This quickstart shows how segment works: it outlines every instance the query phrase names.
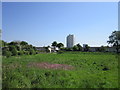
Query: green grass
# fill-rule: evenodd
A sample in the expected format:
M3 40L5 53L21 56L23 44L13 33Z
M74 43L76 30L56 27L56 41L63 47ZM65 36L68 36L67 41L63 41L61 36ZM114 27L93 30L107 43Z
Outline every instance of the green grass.
M3 88L9 87L7 88L118 88L118 62L117 55L113 53L109 53L91 52L64 52L66 53L58 54L53 54L55 53L47 54L38 54L36 55L15 57L5 58L3 56L3 65L2 63L3 71L3 76L2 74L3 80L2 82ZM66 64L71 65L75 68L72 70L63 70L45 69L33 67L28 67L28 64L33 62L48 62L54 64ZM108 68L109 70L104 71L103 68Z

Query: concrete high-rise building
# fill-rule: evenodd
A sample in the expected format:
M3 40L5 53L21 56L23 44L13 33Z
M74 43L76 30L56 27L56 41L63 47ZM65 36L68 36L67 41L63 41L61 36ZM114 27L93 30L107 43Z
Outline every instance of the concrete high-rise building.
M67 48L70 48L74 46L74 35L70 35L70 33L67 37Z

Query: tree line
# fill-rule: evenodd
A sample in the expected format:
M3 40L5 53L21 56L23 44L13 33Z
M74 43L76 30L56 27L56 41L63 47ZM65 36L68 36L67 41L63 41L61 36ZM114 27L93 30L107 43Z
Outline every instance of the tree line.
M10 57L11 56L27 55L31 55L39 53L36 49L37 48L29 44L25 41L13 41L9 43L6 42L2 40L0 42L2 46L1 49L2 47L2 56ZM57 47L60 49L58 50L67 51L89 51L89 48L91 48L87 45L85 45L84 49L79 43L75 45L71 48L67 48L63 46L65 45L62 43L58 43L55 41L54 41L51 46L55 47L53 48ZM108 44L110 44L114 47L116 48L117 53L118 53L120 52L119 48L120 50L120 31L113 31L109 37ZM96 49L98 50L95 51L105 51L105 47L106 48L108 47L102 46ZM47 52L48 47L51 47L49 46L44 48L46 49Z
M109 41L108 39L107 43L112 45L112 47L116 48L116 52L119 53L120 51L120 31L113 31L109 37ZM57 43L55 40L52 44L53 47L57 47L62 50L69 51L89 51L89 48L91 48L87 45L85 45L84 49L79 43L75 45L71 48L65 48L63 44L61 43ZM103 46L96 48L96 50L94 51L104 52L106 48L110 47L108 46Z
M58 50L67 51L86 51L84 52L89 51L90 46L86 45L85 45L84 49L80 44L80 43L77 44L70 48L64 47L64 44L62 43L57 43L57 41L54 41L51 46L54 47L54 48L58 47L60 49ZM96 48L96 51L103 52L101 51L105 51L105 48L108 48L106 46L102 46L98 48ZM46 48L47 50L50 46L47 46Z

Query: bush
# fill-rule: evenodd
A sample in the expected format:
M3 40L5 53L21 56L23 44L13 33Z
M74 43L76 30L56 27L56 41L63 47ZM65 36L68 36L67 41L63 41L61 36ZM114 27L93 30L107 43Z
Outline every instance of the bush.
M37 54L40 52L36 51L36 55Z
M7 58L11 56L13 54L9 51L4 51L3 50L2 55L7 57Z
M13 56L14 56L18 55L17 51L18 50L14 49L11 51L12 55Z
M23 51L19 51L18 54L19 55L23 55L25 53Z
M22 52L26 55L29 55L29 52L27 51Z
M17 50L15 46L14 45L10 45L9 47L9 51L15 50L16 49Z
M36 52L32 49L30 49L29 53L30 55L34 55L35 53Z

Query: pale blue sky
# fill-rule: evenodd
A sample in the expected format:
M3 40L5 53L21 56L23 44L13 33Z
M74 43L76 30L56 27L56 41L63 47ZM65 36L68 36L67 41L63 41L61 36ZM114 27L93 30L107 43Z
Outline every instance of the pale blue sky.
M3 14L2 21L2 28L3 32L2 36L3 40L7 41L8 42L15 40L22 40L26 41L30 44L34 45L35 46L44 46L51 45L52 42L55 41L64 43L66 47L66 36L70 34L74 34L75 36L75 43L80 43L81 45L85 43L86 43L90 46L96 46L107 45L108 36L110 35L112 31L117 30L118 30L118 3L116 2L103 2L105 3L99 2L84 2L86 3L80 2L57 2L59 3L51 2L47 3L39 2L33 3L27 2L21 3L23 2L13 3L6 2L2 3L2 16Z
M2 29L2 2L0 0L0 29Z

